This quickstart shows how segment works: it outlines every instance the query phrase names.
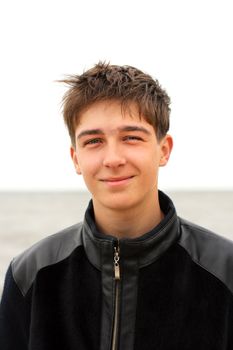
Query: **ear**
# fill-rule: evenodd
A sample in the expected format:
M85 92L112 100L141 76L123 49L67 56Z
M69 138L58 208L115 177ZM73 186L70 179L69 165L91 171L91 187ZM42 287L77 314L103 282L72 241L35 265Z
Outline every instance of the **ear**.
M78 160L77 153L74 147L72 145L70 148L70 153L75 169L77 173L77 174L81 175L81 171L80 166Z
M171 152L173 147L173 140L171 136L167 134L160 142L161 156L159 166L165 166L167 163L170 157Z

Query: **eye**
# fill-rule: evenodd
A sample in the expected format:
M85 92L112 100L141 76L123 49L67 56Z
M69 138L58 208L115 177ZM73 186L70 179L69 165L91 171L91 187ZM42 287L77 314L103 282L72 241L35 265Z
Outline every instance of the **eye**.
M143 141L143 139L141 137L133 135L128 135L124 137L124 140L127 141Z
M97 144L102 143L102 140L99 138L93 138L95 139L91 139L84 142L84 146L89 145L93 145Z

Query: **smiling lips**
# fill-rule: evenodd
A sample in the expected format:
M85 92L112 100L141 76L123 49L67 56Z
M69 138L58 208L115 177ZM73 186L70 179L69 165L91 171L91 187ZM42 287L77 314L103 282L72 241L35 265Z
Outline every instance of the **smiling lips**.
M115 186L125 184L131 179L134 177L132 176L126 176L128 177L124 177L110 178L100 180L102 181L110 186Z

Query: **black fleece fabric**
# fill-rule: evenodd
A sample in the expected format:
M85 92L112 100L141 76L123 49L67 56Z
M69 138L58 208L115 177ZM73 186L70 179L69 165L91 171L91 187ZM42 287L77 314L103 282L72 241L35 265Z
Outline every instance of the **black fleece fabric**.
M195 245L195 253L201 259L197 261L181 241L182 230L186 227L187 223L182 226L182 220L176 217L179 223L177 230L179 230L178 238L156 259L150 263L140 267L137 272L136 315L133 324L134 331L129 336L134 338L131 348L124 348L121 338L124 334L118 334L118 350L233 350L233 295L229 278L233 280L233 271L228 271L226 279L223 270L229 268L225 260L216 255L220 275L200 263L203 255L199 248ZM13 263L9 267L6 277L0 308L0 350L111 350L103 347L103 328L103 274L99 268L92 263L88 257L85 244L80 244L75 248L64 258L39 269L27 289L23 291L21 283L14 274ZM190 224L189 228L194 242L197 231L207 237L207 242L213 238L211 233ZM230 246L227 259L233 261L233 244L225 241L222 246L222 238L217 237L217 243L220 239L219 249L225 245ZM121 322L121 317L124 313L123 307L127 308L126 302L121 302L119 313ZM208 247L205 243L204 252L204 259L208 254ZM166 230L166 218L160 230ZM113 314L107 316L113 323ZM101 234L96 240L101 242ZM53 240L57 239L55 234Z
M183 248L177 244L170 248L164 256L155 263L141 270L139 278L137 314L135 333L135 350L144 349L144 350L159 349L168 350L177 349L192 350L196 349L200 350L209 349L207 350L233 349L233 302L232 293L215 277L203 268L194 262Z

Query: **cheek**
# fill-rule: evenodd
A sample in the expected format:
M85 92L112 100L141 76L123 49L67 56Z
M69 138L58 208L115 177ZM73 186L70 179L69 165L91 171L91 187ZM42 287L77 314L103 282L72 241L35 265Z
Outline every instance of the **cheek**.
M150 182L151 181L153 182L157 177L160 165L160 158L157 154L149 152L148 153L144 153L143 155L138 154L138 158L137 163L141 170L145 179Z
M79 166L80 164L80 169L82 173L84 179L88 179L92 177L92 176L96 174L99 168L99 163L96 157L90 157L87 156L82 159L80 159L80 161Z
M155 168L158 166L160 159L160 157L158 153L156 152L150 152L150 150L145 150L147 151L141 150L137 150L137 152L131 157L131 161L132 159L135 165L136 164L141 168L143 168L146 172L146 169L151 168L157 169Z

